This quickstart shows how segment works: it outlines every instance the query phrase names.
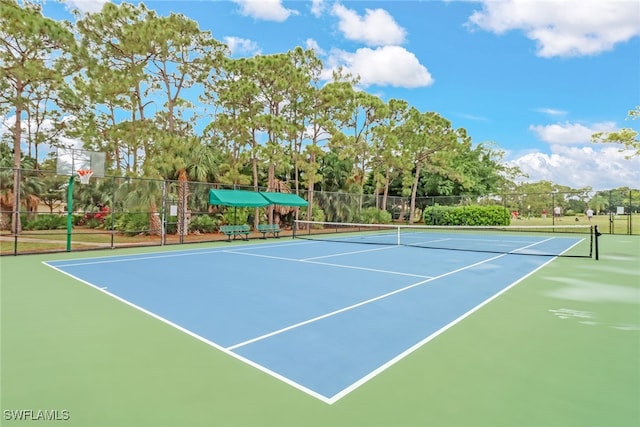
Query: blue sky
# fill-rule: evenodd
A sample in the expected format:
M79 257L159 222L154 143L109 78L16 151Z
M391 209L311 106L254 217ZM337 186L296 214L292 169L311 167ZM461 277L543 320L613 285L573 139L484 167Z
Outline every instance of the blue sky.
M392 98L404 99L421 111L436 111L453 122L453 127L465 127L476 143L491 142L506 152L506 158L529 174L529 181L549 180L576 188L588 186L601 190L625 185L640 189L640 158L626 160L617 146L589 143L590 133L630 127L640 131L640 121L625 120L628 111L640 104L640 2L631 0L381 1L292 1L270 0L200 1L165 1L145 1L146 6L162 15L175 11L197 21L202 29L211 31L215 38L228 44L235 57L285 52L299 46L315 49L329 75L333 67L342 66L361 77L362 87L385 100ZM64 6L53 2L46 3L45 14L53 18L69 18L68 8L77 8L90 12L98 10L105 0L68 0Z

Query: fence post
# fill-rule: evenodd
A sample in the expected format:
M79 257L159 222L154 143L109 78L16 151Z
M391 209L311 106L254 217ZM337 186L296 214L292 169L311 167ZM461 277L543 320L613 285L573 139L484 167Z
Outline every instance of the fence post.
M114 175L112 178L113 182L112 189L112 194L110 210L111 217L110 238L110 248L113 249L115 248L114 242L115 228L115 218L116 198L117 190L116 190L118 182L117 183L117 179Z
M556 190L552 190L552 205L551 209L552 217L552 225L555 225L556 209L555 198Z
M14 182L13 181L14 196L12 218L11 226L14 238L14 255L17 255L18 238L18 234L21 228L20 219L20 190L21 172L20 168L14 168L13 178Z
M166 206L167 202L166 187L166 181L164 178L162 181L162 189L161 194L162 192L161 209L161 246L164 246L166 243Z

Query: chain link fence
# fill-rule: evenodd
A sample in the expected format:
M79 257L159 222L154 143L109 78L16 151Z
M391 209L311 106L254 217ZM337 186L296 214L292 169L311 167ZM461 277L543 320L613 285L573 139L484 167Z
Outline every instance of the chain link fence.
M255 225L272 221L281 225L286 236L296 218L321 221L378 223L408 222L410 213L410 199L406 197L356 194L341 192L300 192L299 196L312 201L312 209L277 206L255 209L209 205L209 190L219 188L253 190L253 187L233 187L220 184L120 177L93 178L86 185L49 171L0 168L0 246L2 255L152 245L166 245L227 240L218 228L226 224L246 224ZM594 222L603 233L640 235L640 190L563 193L511 194L476 196L452 196L420 197L415 200L414 223L421 223L423 209L432 206L500 205L511 211L511 221L526 221L533 225ZM72 201L72 213L68 212L68 198ZM589 210L593 211L593 218L586 215ZM15 181L19 190L13 191ZM73 191L69 196L70 183Z

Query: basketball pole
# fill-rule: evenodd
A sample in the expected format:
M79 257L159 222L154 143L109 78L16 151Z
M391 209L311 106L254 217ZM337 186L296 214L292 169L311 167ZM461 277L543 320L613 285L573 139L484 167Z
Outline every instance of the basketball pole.
M73 213L73 195L74 179L74 175L72 174L69 179L68 187L67 202L67 242L66 251L69 252L71 251L71 237L72 233Z

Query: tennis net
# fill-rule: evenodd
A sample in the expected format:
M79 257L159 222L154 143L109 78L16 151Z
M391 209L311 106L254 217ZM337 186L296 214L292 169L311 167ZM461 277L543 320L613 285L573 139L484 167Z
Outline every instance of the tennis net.
M579 257L598 257L597 242L598 232L596 227L588 225L518 226L441 226L345 223L296 220L293 229L293 238L349 243L384 245L397 245L436 249L526 255Z

